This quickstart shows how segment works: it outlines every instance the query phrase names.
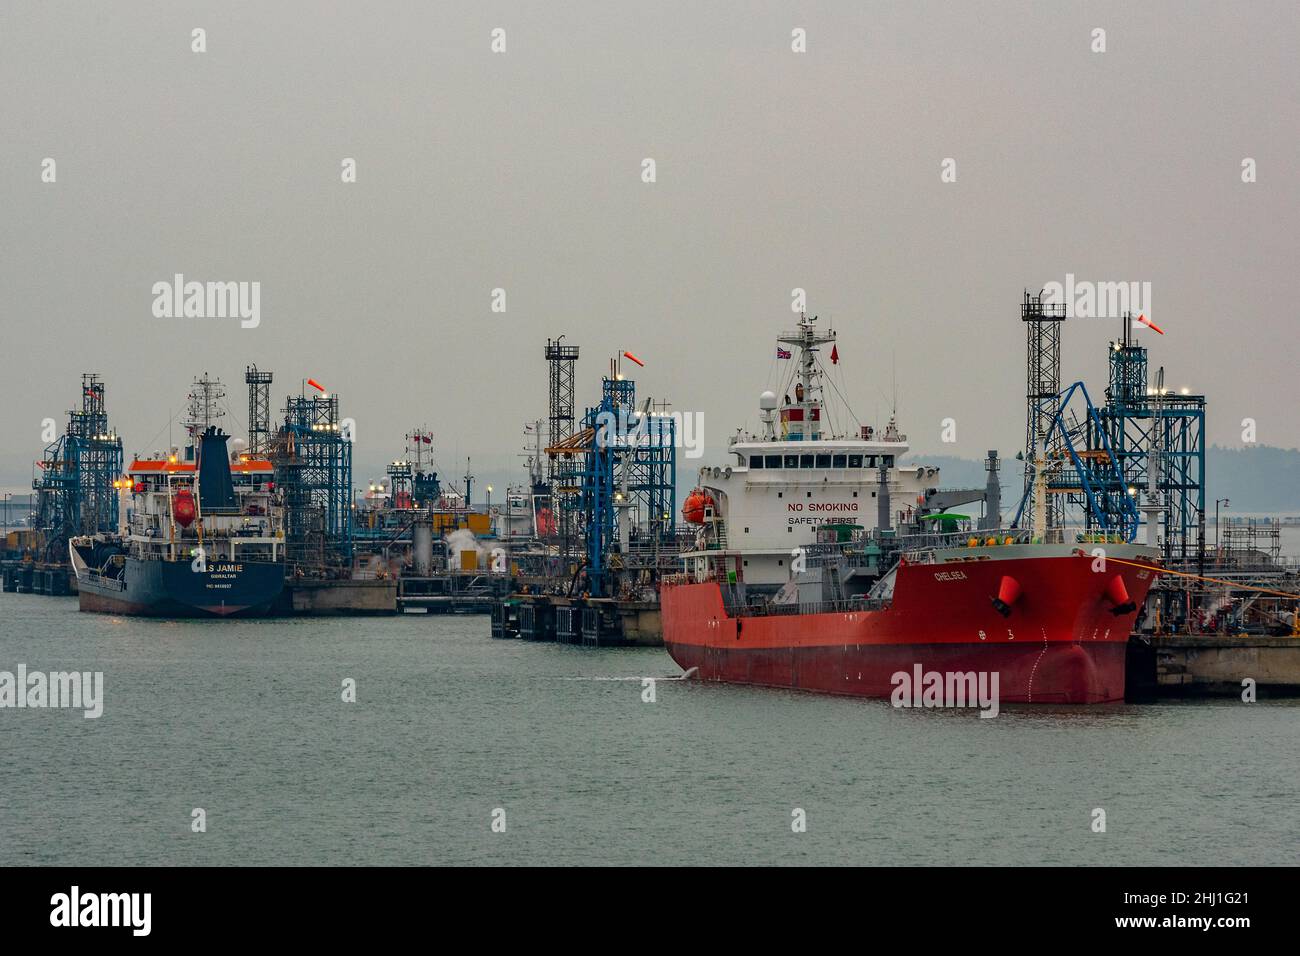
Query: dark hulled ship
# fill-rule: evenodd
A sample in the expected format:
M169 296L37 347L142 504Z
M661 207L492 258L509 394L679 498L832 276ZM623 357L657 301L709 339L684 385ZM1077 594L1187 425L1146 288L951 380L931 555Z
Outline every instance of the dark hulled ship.
M193 461L180 461L175 453L134 460L119 488L124 500L122 527L118 535L72 538L69 555L77 575L81 611L167 617L250 616L268 613L284 586L283 537L273 502L272 463L241 454L232 461L227 449L228 436L212 425L200 434Z

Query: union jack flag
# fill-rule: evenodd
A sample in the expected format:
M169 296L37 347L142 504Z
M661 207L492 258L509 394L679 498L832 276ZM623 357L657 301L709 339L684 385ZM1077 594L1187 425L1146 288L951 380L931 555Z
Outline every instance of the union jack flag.
M778 345L776 348L776 357L779 359L791 359L792 355L791 351L783 349Z

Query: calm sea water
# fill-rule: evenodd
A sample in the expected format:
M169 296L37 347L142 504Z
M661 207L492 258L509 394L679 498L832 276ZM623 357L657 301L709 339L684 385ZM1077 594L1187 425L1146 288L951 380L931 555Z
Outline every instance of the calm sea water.
M791 692L660 681L655 703L643 703L641 682L611 679L680 673L662 650L598 650L491 640L486 616L226 622L157 622L77 613L75 600L4 594L0 596L0 670L103 670L106 707L97 721L72 711L0 709L0 864L1295 864L1300 843L1300 704L1215 702L1075 709L1006 709L993 720L972 712L895 710L884 702L829 698ZM1091 810L1106 809L1107 833L1090 832ZM207 833L191 833L191 810L207 812ZM357 703L341 701L343 679L357 681ZM807 813L807 832L791 832L793 808ZM506 832L490 830L495 808L505 810Z

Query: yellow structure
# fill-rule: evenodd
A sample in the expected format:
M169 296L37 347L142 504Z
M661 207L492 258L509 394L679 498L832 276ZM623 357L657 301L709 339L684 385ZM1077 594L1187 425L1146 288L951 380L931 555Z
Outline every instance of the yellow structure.
M442 535L461 529L466 529L477 535L484 535L490 533L490 517L487 513L471 512L435 512L431 515L435 533Z

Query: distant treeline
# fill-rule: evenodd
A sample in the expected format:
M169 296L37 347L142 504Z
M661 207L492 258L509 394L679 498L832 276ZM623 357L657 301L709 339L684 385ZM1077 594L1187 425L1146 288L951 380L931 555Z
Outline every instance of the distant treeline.
M1212 512L1214 498L1230 498L1232 512L1300 512L1300 449L1287 449L1262 445L1242 448L1211 447L1206 454L1206 492L1207 512ZM949 456L910 455L909 461L940 467L943 488L983 487L986 479L982 462ZM1001 475L1004 503L1017 495L1022 485L1023 464L1012 457L1003 460Z

